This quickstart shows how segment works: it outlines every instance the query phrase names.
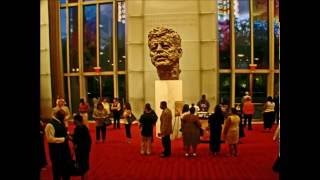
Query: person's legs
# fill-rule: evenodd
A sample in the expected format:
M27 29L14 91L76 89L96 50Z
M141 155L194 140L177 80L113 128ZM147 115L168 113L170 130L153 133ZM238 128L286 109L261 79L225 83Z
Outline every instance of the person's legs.
M130 140L132 138L131 133L131 123L129 123L128 126L128 131L127 129L128 133L127 131L128 137Z
M248 116L248 130L252 130L252 116L254 115L251 114L249 115Z
M263 113L263 118L264 126L264 130L266 130L268 126L268 118L267 120L268 116L267 118L267 113Z
M185 144L184 147L185 152L185 156L189 156L190 152L190 145Z
M117 125L116 121L117 123L117 114L114 113L113 116L113 128L116 129Z
M146 151L147 155L151 154L151 137L146 137Z
M60 180L60 178L58 168L56 163L52 161L51 160L52 164L52 168L53 180Z
M164 149L163 156L170 156L171 154L171 144L170 135L166 135L162 137L162 144Z
M243 127L245 128L247 124L248 119L248 115L246 114L244 114L244 122Z
M232 144L229 144L229 153L231 157L233 154L233 148Z
M121 113L117 114L116 123L117 128L120 129L120 114Z
M125 124L125 131L127 139L127 142L130 143L131 141L131 124Z
M70 180L70 175L63 175L62 178L64 180Z
M238 156L238 153L237 144L232 145L234 146L234 156Z
M105 142L106 136L106 126L102 126L101 129L102 134L102 138L103 142Z
M192 155L195 156L197 156L196 152L197 150L197 144L193 144L192 147L193 151Z
M146 137L142 136L141 143L141 148L140 152L141 154L145 154L146 150L145 145L146 147Z
M98 126L96 126L96 141L97 143L100 139L100 132L101 128Z

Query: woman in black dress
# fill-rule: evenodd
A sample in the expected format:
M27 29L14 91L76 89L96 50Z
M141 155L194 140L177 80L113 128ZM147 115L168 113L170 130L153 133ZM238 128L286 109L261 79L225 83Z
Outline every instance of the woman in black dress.
M222 126L223 122L224 124L224 115L221 109L221 107L220 105L216 105L214 112L214 113L209 116L208 121L210 129L210 142L209 146L210 150L213 154L213 155L217 155L220 151L221 136Z
M83 119L81 115L75 115L74 118L74 122L76 126L73 136L74 149L76 158L76 162L78 163L79 167L79 172L80 170L82 176L81 179L84 180L88 178L89 162L89 157L91 146L91 137L88 129L87 126L83 124Z
M151 146L153 134L153 128L155 125L158 118L156 114L152 109L150 104L148 102L145 106L144 112L141 116L139 122L140 122L141 134L142 138L141 145L141 150L140 152L143 156L143 154L150 155L151 153Z

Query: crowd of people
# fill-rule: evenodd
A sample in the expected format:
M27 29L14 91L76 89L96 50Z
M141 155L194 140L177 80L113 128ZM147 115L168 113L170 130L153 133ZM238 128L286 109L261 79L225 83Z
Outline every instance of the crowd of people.
M52 118L46 125L40 124L41 139L42 144L44 135L46 136L49 148L50 159L52 163L53 180L64 179L69 179L70 176L77 175L83 179L87 179L87 173L89 169L89 160L91 148L91 137L89 132L88 117L90 106L86 103L84 99L80 99L79 110L73 117L75 128L71 134L68 130L68 122L71 118L71 113L63 98L58 98L52 114ZM249 94L245 94L241 103L231 108L225 103L216 105L213 112L208 118L208 126L206 130L210 131L209 144L209 151L215 156L219 155L221 143L225 142L229 148L228 156L235 157L239 155L238 146L241 137L244 137L244 130L248 125L248 130L252 130L252 120L254 113L254 105L252 102L252 98ZM130 103L126 102L122 106L116 97L111 104L106 98L96 102L92 116L95 122L96 129L96 143L100 142L105 143L106 139L107 127L106 120L113 119L113 129L120 129L120 118L122 117L125 129L125 135L127 139L127 143L131 143L131 125L135 120L139 125L141 136L141 146L140 151L141 155L152 155L153 129L159 118L149 103L146 103L142 115L138 118L133 114ZM209 112L210 103L206 100L206 96L203 94L201 100L196 104L184 104L180 117L181 121L181 130L183 141L183 149L185 157L197 157L197 146L200 142L200 138L205 127L201 127L201 123L196 111ZM167 158L171 156L171 140L170 136L173 132L172 121L173 115L171 109L168 108L166 101L161 101L160 106L162 111L160 117L160 132L157 134L161 139L163 150L159 157ZM270 132L277 116L275 108L276 104L271 97L267 97L263 113L264 128L266 132ZM43 144L43 150L41 167L45 167L47 163L45 156ZM69 141L71 141L72 147L70 146Z

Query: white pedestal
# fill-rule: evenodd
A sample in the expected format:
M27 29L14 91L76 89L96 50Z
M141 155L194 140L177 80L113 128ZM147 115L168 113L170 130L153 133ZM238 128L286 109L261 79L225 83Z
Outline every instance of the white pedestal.
M156 124L156 134L157 138L160 131L160 118L162 110L160 108L160 103L161 101L165 101L167 102L167 106L172 112L172 126L174 129L174 123L178 123L176 122L175 121L175 102L178 101L183 101L182 82L182 80L156 80L155 83L155 110L158 116L158 120Z

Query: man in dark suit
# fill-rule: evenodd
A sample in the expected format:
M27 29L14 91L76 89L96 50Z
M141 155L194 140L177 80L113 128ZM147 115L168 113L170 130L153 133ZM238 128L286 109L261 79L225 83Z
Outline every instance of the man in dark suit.
M160 157L169 157L171 154L171 146L170 133L171 135L173 131L172 128L172 114L171 110L167 107L167 105L166 101L162 101L160 104L160 108L163 110L160 117L160 133L157 135L162 138L162 144L164 149L163 153L161 153Z
M61 178L64 180L69 180L70 178L69 166L71 161L72 161L71 156L71 154L68 142L68 137L67 130L64 123L65 116L65 112L61 109L56 112L53 117L46 126L45 131L45 132L49 146L49 151L50 157L52 164L53 179L56 180L60 180Z

